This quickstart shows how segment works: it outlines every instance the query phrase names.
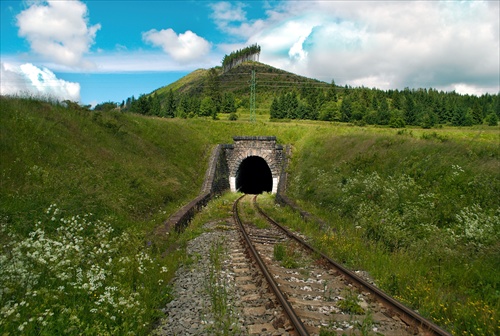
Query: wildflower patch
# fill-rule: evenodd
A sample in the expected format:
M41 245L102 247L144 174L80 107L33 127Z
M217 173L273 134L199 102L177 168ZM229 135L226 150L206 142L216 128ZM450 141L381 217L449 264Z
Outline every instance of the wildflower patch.
M10 237L3 245L0 260L0 324L6 334L97 334L101 335L122 334L137 334L146 327L146 314L150 313L146 305L148 292L152 290L149 282L156 281L147 273L160 274L165 272L166 268L154 262L147 250L129 251L130 242L137 238L130 232L117 233L110 224L93 218L92 214L63 217L60 209L54 203L48 209L26 238L21 239L11 232L4 222L0 223L0 234Z

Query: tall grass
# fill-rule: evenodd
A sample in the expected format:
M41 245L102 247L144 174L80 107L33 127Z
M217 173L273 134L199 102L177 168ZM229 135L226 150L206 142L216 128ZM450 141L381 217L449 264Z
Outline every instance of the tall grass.
M178 126L175 121L144 118L115 112L101 113L70 109L61 105L28 99L12 99L1 97L0 148L2 155L0 163L0 245L0 334L97 334L101 335L132 334L146 334L159 314L159 309L169 298L168 283L179 263L184 260L182 236L173 235L160 237L148 234L180 206L199 192L211 146L195 130Z
M423 130L413 129L400 133L386 128L362 128L311 121L269 123L262 114L255 124L244 118L234 121L195 118L186 120L152 118L116 112L98 113L35 100L0 97L0 284L0 332L11 334L147 334L159 314L159 310L170 297L168 283L180 263L190 263L183 252L187 241L201 232L204 221L228 217L235 195L222 197L209 204L182 235L174 232L161 236L150 233L172 213L199 192L212 146L218 143L231 143L234 135L274 135L280 143L293 145L293 161L290 170L290 192L306 207L327 219L332 226L325 232L310 223L302 228L337 258L351 266L369 269L381 286L456 333L488 334L498 316L499 307L498 184L498 128L482 128ZM291 215L290 223L298 222L298 215Z
M289 193L305 207L322 216L330 225L326 232L313 230L318 244L335 258L354 268L368 269L382 288L456 334L489 335L498 333L500 304L500 202L499 149L497 143L466 141L451 139L444 141L435 137L415 137L407 134L381 135L354 133L339 136L319 135L305 139L293 159Z

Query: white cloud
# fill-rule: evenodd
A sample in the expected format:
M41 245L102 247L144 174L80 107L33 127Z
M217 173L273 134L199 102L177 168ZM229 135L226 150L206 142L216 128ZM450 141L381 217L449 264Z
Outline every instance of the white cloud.
M186 63L201 59L207 55L211 47L210 43L203 38L188 30L184 33L178 34L173 30L169 28L169 29L157 31L156 28L143 33L143 40L155 46L160 47L176 61Z
M216 19L216 23L222 28L230 22L241 22L246 20L246 12L243 10L244 4L239 2L235 3L227 2L217 2L219 3L210 4L210 6L213 11L212 18Z
M218 29L232 36L248 38L262 29L265 25L265 21L260 19L258 20L248 21L246 16L247 14L243 9L246 5L240 2L224 2L211 3L209 6L212 10L211 18L213 19Z
M22 64L20 66L2 62L0 65L0 95L32 96L51 98L59 100L69 100L78 102L80 99L80 83L69 82L58 78L53 72L46 68L41 69L30 63Z
M243 22L227 21L225 13L239 8L225 4L217 8L212 5L214 19L219 19L216 23L228 34L241 33L246 45L256 43L262 47L261 61L303 75L327 81L334 79L339 84L372 86L384 89L411 87L433 87L439 89L455 89L475 94L479 92L497 93L500 89L499 77L500 65L499 3L488 1L398 1L391 2L369 1L292 1L282 3L266 12L266 17L259 21L258 30L254 22ZM226 27L219 22L229 22ZM251 32L247 37L243 31Z
M83 3L79 1L58 1L50 0L48 1L36 1L32 2L31 6L17 15L17 25L19 28L19 36L24 37L28 40L33 51L43 56L47 59L67 66L88 68L92 66L89 62L84 60L83 57L89 50L94 41L96 33L100 28L100 23L89 27L87 6Z

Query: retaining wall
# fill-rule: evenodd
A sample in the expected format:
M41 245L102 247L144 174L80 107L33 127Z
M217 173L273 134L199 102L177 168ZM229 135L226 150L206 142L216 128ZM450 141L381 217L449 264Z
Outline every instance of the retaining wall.
M175 228L177 230L183 230L198 211L203 207L216 195L220 194L229 188L229 183L227 178L229 170L227 164L225 153L221 145L217 145L212 151L208 168L206 172L204 182L199 195L190 202L182 207L165 221L163 228L168 232L171 228Z

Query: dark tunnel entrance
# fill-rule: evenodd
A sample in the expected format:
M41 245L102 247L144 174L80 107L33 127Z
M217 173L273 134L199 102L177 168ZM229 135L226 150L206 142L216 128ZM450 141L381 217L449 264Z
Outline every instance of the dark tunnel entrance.
M264 192L271 192L273 181L271 171L267 163L263 158L256 156L250 156L243 160L240 165L236 174L236 190L248 194L260 194Z

